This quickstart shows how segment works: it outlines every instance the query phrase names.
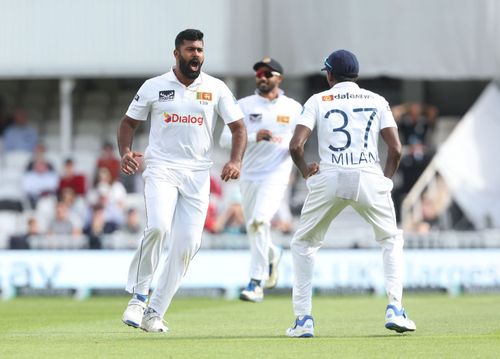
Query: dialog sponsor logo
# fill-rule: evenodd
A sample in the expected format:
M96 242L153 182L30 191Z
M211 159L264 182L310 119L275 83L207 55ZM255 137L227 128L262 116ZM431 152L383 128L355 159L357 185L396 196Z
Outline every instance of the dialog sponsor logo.
M324 95L326 96L322 96L322 101L332 101L334 100L334 96L332 95Z
M165 111L163 114L164 118L164 122L168 124L187 124L187 125L191 124L200 126L202 125L204 121L204 117L201 115L192 115L190 114L186 115L174 114L176 113L170 114Z

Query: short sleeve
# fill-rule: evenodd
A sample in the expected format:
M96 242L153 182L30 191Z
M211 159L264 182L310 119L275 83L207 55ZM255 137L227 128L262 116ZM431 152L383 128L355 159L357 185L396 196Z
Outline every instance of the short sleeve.
M142 121L146 121L149 113L152 102L151 92L149 89L149 84L147 80L141 87L137 93L134 97L125 115L136 120Z
M317 105L314 96L311 96L305 104L302 110L302 112L298 119L296 124L305 126L312 130L314 129L316 123L317 113Z
M380 114L380 129L391 127L396 127L397 129L397 125L388 102L384 99L382 99L382 104Z
M227 86L221 81L220 84L220 94L218 102L216 107L216 111L226 124L242 119L243 119L244 115L237 101Z

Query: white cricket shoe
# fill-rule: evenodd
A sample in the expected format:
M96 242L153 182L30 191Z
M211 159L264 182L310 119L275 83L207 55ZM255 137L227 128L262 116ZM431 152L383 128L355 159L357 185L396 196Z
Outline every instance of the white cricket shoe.
M402 333L408 331L416 331L416 326L414 322L408 318L404 308L399 309L393 305L388 305L386 308L385 323L385 327L390 330L393 330L399 333Z
M256 284L252 281L250 281L248 285L240 294L239 298L244 301L255 302L262 302L264 296L262 287Z
M278 280L279 275L278 271L278 267L282 254L282 250L278 247L272 245L269 249L269 277L265 283L265 289L272 289L276 287Z
M136 328L140 327L142 320L144 311L146 307L146 303L145 303L138 299L132 298L128 303L128 305L122 316L122 320L125 324Z
M169 330L165 324L165 323L158 313L152 308L145 309L144 315L142 319L141 328L142 329L147 332L168 332Z
M301 316L297 317L292 327L287 329L286 334L288 337L305 338L309 338L314 336L314 322L313 317L309 315L304 315L306 316Z

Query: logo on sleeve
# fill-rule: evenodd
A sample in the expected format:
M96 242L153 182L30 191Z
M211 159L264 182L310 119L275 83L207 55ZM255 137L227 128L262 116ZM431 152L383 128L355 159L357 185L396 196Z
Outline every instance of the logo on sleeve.
M158 101L161 102L169 101L173 101L175 96L175 90L165 90L159 92L159 97Z
M288 124L290 121L290 117L288 116L282 116L278 115L277 118L277 122L283 124Z
M140 97L139 94L136 94L134 98L135 101L139 101Z
M261 122L262 120L262 114L250 114L249 117L250 122Z
M332 95L324 95L326 96L322 96L322 101L332 101L334 100L334 96Z

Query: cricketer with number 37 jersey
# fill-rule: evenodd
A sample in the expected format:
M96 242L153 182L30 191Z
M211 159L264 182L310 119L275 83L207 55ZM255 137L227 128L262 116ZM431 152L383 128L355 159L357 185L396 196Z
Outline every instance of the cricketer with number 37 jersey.
M370 172L381 173L381 168L379 163L378 146L379 132L384 128L397 126L388 103L382 96L361 88L355 82L341 82L326 91L313 95L304 106L304 110L297 123L305 126L312 130L317 126L318 142L321 167L355 168Z

